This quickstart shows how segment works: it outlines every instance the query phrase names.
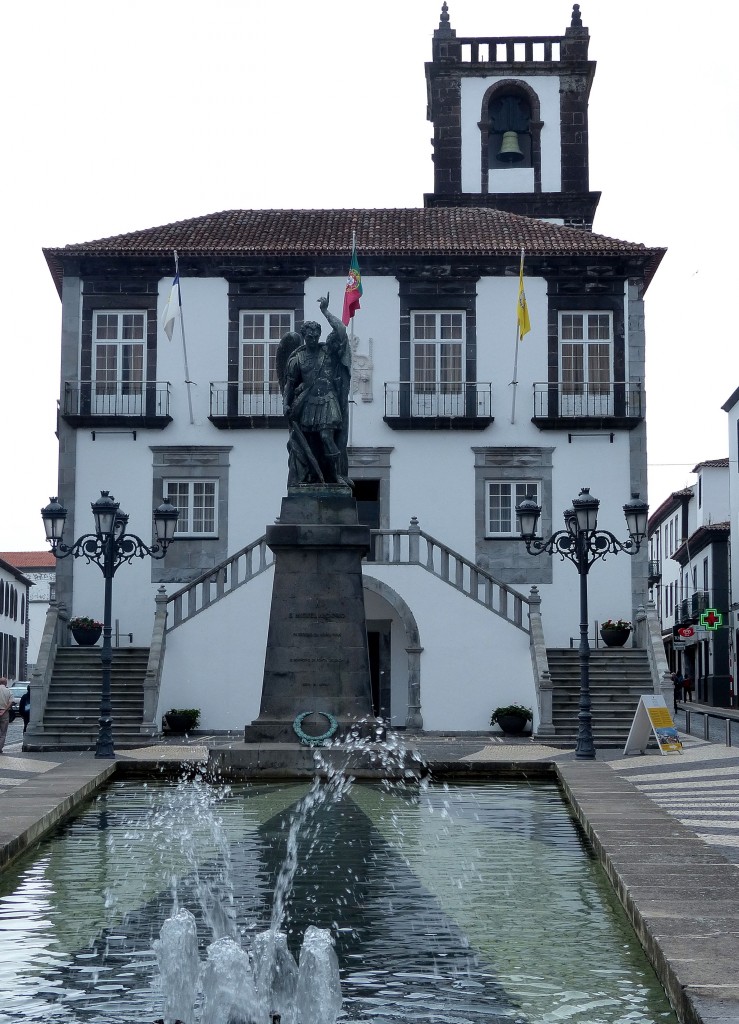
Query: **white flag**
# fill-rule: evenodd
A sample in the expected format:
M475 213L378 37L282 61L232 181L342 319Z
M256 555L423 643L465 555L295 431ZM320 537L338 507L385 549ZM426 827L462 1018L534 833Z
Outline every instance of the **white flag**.
M181 315L181 300L179 280L179 273L177 273L174 278L166 305L162 317L162 322L163 330L171 342L175 325L178 319Z

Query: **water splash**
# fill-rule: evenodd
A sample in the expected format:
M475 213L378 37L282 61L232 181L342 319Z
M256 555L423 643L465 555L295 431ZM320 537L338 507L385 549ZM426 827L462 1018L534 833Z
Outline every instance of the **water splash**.
M316 773L309 788L291 815L284 858L277 874L269 929L253 937L251 956L239 944L234 914L230 848L218 810L219 791L199 778L184 780L176 787L168 810L154 824L177 850L192 876L202 915L213 936L204 968L200 971L192 914L178 908L179 893L176 872L171 873L174 915L165 922L155 947L165 994L165 1015L173 1020L178 1016L187 1024L192 1021L198 979L202 973L203 1008L200 1024L268 1024L278 1018L282 1024L334 1024L342 1006L339 966L331 931L311 925L305 931L298 966L289 950L283 929L298 867L300 842L309 839L313 848L321 828L320 808L342 801L352 788L355 766L369 763L382 766L386 786L397 795L408 795L417 785L421 766L412 766L403 744L395 737L378 742L376 732L364 733L314 751ZM200 877L197 838L204 838L217 854L218 867L208 879ZM188 986L182 985L182 971L188 971Z
M338 960L330 932L311 925L306 930L300 956L299 972L296 999L299 1018L302 1024L334 1024L341 1010L342 1000Z
M191 1022L200 974L200 964L195 917L186 909L182 908L164 922L160 931L160 938L153 944L159 968L164 999L164 1017L166 1024L179 1020Z
M252 949L254 971L261 1016L260 1020L268 1020L271 1014L280 1014L281 1024L296 1024L296 992L298 984L298 966L287 946L287 935L270 929L255 936Z
M223 937L210 944L207 953L207 961L203 971L203 1003L202 1024L254 1024L259 1018L259 1003L248 954L232 939Z

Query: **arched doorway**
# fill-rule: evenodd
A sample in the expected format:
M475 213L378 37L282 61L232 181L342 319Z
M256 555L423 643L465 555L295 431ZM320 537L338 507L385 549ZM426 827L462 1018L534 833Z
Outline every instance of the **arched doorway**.
M370 660L370 672L373 690L373 706L377 714L388 719L393 728L423 729L421 709L420 658L422 650L417 623L407 603L386 583L364 574L363 579Z

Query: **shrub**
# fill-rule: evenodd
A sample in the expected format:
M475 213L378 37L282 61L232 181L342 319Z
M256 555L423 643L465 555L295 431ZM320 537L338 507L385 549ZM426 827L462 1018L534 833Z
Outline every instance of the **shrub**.
M498 723L499 717L504 716L513 715L523 717L526 722L531 721L533 717L532 709L518 704L498 707L493 711L490 722L491 725Z
M200 709L196 708L173 708L166 712L165 717L172 715L178 715L189 719L188 728L192 729L196 728L199 722L200 714Z

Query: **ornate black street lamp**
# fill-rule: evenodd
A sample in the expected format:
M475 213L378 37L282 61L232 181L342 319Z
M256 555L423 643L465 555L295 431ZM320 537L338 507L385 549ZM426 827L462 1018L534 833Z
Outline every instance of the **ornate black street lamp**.
M592 759L596 756L593 742L589 669L590 649L588 637L588 573L592 564L610 553L615 554L623 551L632 556L638 551L647 533L648 505L635 494L623 507L630 539L622 543L611 532L597 529L597 518L600 501L590 494L589 488L582 488L578 497L573 500L572 507L564 512L565 530L555 532L546 540L538 540L535 535L541 509L532 499L525 499L517 508L521 536L530 555L559 554L563 560L568 558L577 568L580 581L580 643L579 647L580 679L579 724L576 751L576 758Z
M124 563L131 563L135 557L163 558L174 536L179 511L166 501L161 504L153 512L156 543L150 547L138 536L125 532L129 516L119 510L119 504L108 491L101 491L101 497L91 505L95 524L95 534L85 534L68 546L61 540L67 511L54 496L41 512L48 541L53 555L58 559L71 556L85 558L88 563L94 562L102 570L105 582L104 595L103 640L101 655L102 681L99 727L95 756L99 758L111 758L115 756L112 731L111 680L112 651L111 640L112 584L116 570Z

